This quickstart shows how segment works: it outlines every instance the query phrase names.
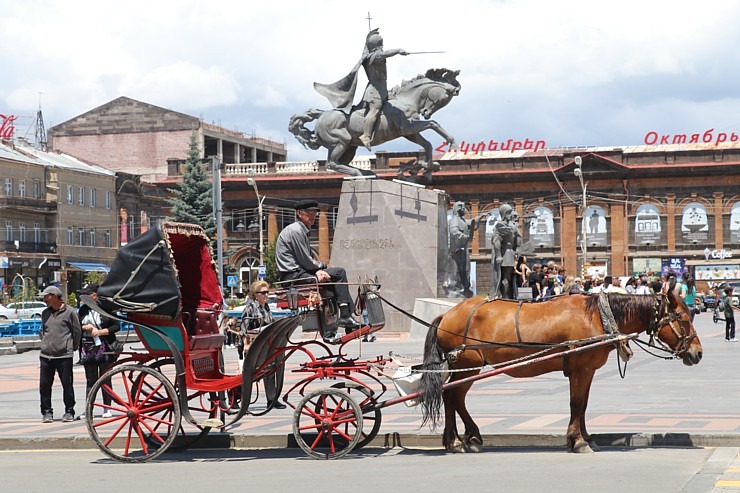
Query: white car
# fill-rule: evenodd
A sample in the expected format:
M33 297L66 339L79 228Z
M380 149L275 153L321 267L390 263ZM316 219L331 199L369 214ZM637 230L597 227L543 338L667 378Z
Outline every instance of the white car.
M6 306L0 305L0 319L15 319L19 318L28 319L35 317L40 317L42 312L46 308L46 304L41 301L25 301L23 302L16 302L10 303Z

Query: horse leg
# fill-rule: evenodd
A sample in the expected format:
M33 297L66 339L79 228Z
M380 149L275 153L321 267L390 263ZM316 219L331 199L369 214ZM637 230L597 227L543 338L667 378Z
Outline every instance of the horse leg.
M585 434L585 412L591 384L594 376L595 370L591 369L573 368L577 365L571 365L571 372L569 376L570 386L570 407L571 413L570 420L566 435L567 439L567 446L570 451L577 453L590 453L594 451L586 440L587 434Z
M455 388L455 394L454 398L456 402L455 406L458 414L465 425L465 430L463 442L468 451L476 453L482 451L483 441L479 429L466 408L465 401L466 396L469 390L473 386L473 381ZM477 370L472 372L464 374L463 378L474 375L480 372Z
M464 445L458 434L456 422L456 412L454 396L454 389L449 389L444 391L443 398L445 413L445 425L443 433L443 445L446 450L453 453L464 453L466 450Z
M585 415L588 403L590 392L591 384L590 382L586 388L586 392L585 399L583 409L583 418L581 421L581 434L583 438L589 445L594 452L599 452L600 449L588 432L587 433ZM595 373L595 372L591 372L591 381L592 382Z

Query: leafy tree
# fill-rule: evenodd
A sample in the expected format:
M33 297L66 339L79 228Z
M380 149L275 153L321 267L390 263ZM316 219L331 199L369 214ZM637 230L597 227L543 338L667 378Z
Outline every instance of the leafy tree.
M275 255L277 236L275 236L269 243L265 249L263 258L266 269L266 281L272 285L280 280L276 265Z
M207 165L203 163L200 157L200 151L195 132L192 132L189 147L184 165L184 171L181 182L177 188L172 190L174 197L169 200L175 221L201 225L208 236L212 238L216 234L215 222L213 214L213 202L212 183L209 179Z
M100 271L88 271L84 276L84 283L82 284L87 284L92 283L100 285L102 284L106 277L107 273Z

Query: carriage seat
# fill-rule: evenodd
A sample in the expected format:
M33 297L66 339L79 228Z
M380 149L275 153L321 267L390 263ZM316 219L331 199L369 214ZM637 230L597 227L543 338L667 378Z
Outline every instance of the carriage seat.
M190 306L183 307L183 323L188 334L189 346L191 350L202 349L216 349L221 347L224 343L225 335L220 333L218 319L219 311L217 305L209 308L197 308Z
M333 297L333 292L315 284L293 286L298 292L298 308L307 309L313 308ZM289 309L288 293L288 289L276 289L275 293L277 300L277 307L283 309Z

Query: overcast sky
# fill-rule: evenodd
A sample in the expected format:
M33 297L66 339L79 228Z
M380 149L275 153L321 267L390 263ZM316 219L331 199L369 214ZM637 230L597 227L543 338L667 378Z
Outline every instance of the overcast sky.
M705 132L740 132L740 2L732 0L696 1L623 0L619 2L560 0L459 1L237 0L130 0L119 2L76 0L0 0L0 113L19 115L16 135L33 137L33 120L40 101L47 129L123 95L194 116L233 130L287 143L290 160L325 159L325 151L305 151L286 129L290 115L312 108L328 109L329 103L312 88L313 81L332 83L347 73L360 57L368 27L368 10L373 28L379 27L387 48L403 48L409 51L441 50L446 53L389 58L389 88L430 68L460 69L461 94L433 117L459 141L545 140L549 147L594 145L620 146L641 144L649 130L664 134ZM416 145L403 141L377 148L387 150L416 150ZM435 147L443 142L436 134L425 133Z

